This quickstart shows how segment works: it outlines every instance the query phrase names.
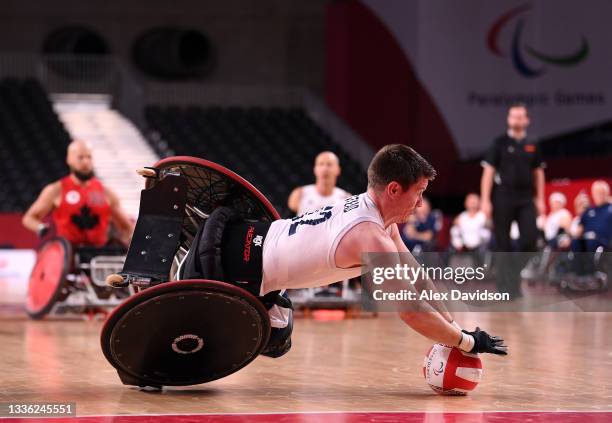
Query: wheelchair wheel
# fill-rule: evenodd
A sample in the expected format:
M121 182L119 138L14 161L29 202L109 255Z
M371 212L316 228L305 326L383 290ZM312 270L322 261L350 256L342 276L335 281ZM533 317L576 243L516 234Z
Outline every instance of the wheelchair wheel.
M104 324L101 336L101 344L105 357L116 368L123 383L129 385L161 387L193 385L212 381L236 372L251 362L267 344L270 332L270 321L266 310L259 300L241 288L222 282L207 280L187 280L165 283L149 288L130 297L113 311Z
M250 183L239 175L220 165L203 159L187 156L175 156L162 159L153 166L158 172L158 178L147 178L146 188L150 188L167 175L178 173L187 179L188 189L186 211L180 239L179 249L176 255L176 261L180 262L189 249L197 231L203 220L218 207L224 206L229 207L236 211L245 219L250 219L260 221L274 221L281 217L268 199Z
M31 318L38 319L42 318L49 313L60 296L65 283L65 279L70 266L72 251L70 243L66 240L62 238L55 238L43 244L38 253L37 260L30 276L26 301L25 309L27 313Z

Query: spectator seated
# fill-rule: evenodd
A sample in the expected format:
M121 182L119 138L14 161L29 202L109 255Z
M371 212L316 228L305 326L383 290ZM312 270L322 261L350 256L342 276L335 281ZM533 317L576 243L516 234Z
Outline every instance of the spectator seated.
M442 224L442 216L440 212L431 210L431 206L428 200L423 197L422 205L416 209L415 214L410 217L409 221L400 227L400 232L403 240L408 249L415 255L425 252L435 251L436 247L436 236L440 229Z
M490 231L487 227L487 219L484 213L480 209L480 199L477 194L471 193L466 196L464 204L466 209L454 219L453 225L450 229L451 240L451 244L449 248L449 253L454 255L458 253L467 253L475 265L481 265L484 260L483 254L487 248L490 238Z
M553 192L549 197L549 206L550 210L549 214L540 219L540 224L543 230L546 243L547 246L554 250L561 249L567 249L570 244L570 240L569 236L572 219L572 215L565 207L567 200L564 194L557 192Z

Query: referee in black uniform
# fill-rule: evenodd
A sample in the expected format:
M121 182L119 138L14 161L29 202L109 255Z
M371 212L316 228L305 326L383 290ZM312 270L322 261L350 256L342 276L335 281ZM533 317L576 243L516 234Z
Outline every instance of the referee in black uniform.
M512 251L510 230L513 220L518 223L520 235L519 244L519 252L536 252L537 237L536 216L545 213L544 185L545 181L544 165L538 145L528 140L526 130L530 122L527 109L524 104L514 104L509 108L507 118L508 131L494 140L482 163L484 168L481 180L481 208L486 215L493 218L494 230L497 251L507 253ZM508 292L511 298L520 297L520 270L525 263L526 255L521 259L505 253L498 257L498 268L497 287L499 292Z

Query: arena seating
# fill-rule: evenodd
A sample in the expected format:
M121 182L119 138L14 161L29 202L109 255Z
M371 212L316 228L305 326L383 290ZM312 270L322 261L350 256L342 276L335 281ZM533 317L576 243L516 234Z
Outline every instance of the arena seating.
M313 165L315 155L324 150L334 151L340 160L343 171L337 185L352 193L362 192L367 184L365 170L344 151L300 108L238 108L205 107L148 106L144 112L149 127L147 137L160 156L175 155L191 155L205 158L226 166L251 182L266 195L284 217L292 215L286 205L291 190L295 187L314 182Z
M565 134L540 141L543 155L546 159L564 157L599 157L608 155L612 155L612 121L608 121L588 128L575 131Z
M69 136L54 111L46 93L40 84L34 79L23 79L5 78L0 81L0 161L2 165L2 178L0 178L0 212L23 211L33 202L43 187L51 181L56 180L65 174L67 170L64 163L64 158Z

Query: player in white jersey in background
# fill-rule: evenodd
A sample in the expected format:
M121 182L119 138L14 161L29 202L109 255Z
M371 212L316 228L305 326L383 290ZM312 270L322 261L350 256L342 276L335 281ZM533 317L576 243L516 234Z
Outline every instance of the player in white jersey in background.
M288 201L288 207L299 216L350 197L350 193L336 186L338 178L341 172L341 168L338 157L333 152L327 151L323 151L316 156L313 171L315 178L315 183L295 188L290 195ZM315 296L338 296L340 293L341 283L333 285L319 288L299 290L295 290L291 293L291 297L295 299L301 297L303 301L311 300ZM348 281L343 281L345 288L348 288Z
M313 211L342 199L348 198L350 194L336 185L341 169L338 157L333 152L325 151L318 154L315 160L313 171L316 183L295 188L290 195L288 201L288 208L298 215Z
M572 222L572 217L571 212L565 208L567 199L563 193L559 192L553 192L549 197L549 205L550 211L548 215L543 215L538 218L541 226L544 232L545 239L548 245L555 249L560 247L565 248L569 247L570 241L569 235Z
M450 230L451 238L451 243L456 251L471 251L476 250L486 244L490 238L490 232L487 226L487 220L486 216L480 209L480 199L479 194L471 193L466 196L464 203L466 209L456 217Z

